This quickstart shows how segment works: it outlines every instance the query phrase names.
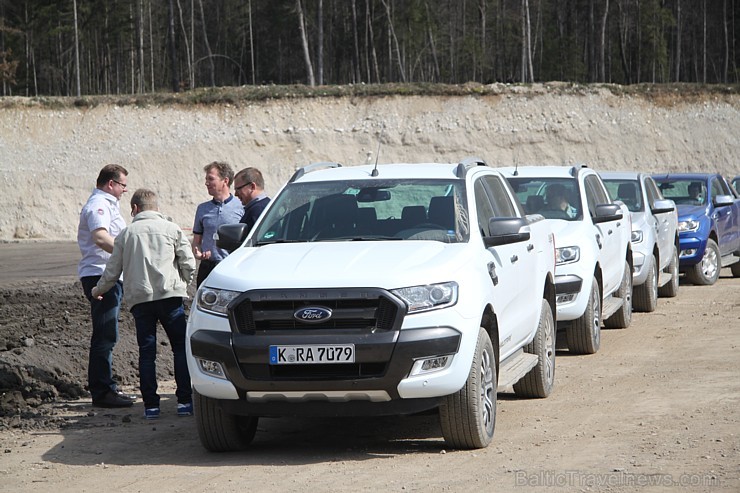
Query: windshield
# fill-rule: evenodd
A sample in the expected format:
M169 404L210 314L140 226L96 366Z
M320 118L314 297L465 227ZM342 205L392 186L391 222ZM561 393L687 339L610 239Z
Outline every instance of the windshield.
M451 243L468 241L469 231L463 180L372 180L372 181L342 182L338 181L297 183L290 184L276 198L264 219L259 223L252 236L252 244L260 245L265 243L349 240L435 240Z
M658 185L664 197L673 200L676 204L691 205L705 205L707 194L706 185L704 181L699 179L669 179L658 181Z
M542 178L512 177L508 180L524 208L528 214L540 214L548 219L561 219L571 221L582 219L582 212L580 208L581 201L577 181L569 178Z
M622 201L628 208L632 212L637 212L644 211L645 207L642 199L641 186L639 180L623 179L603 179L604 183L612 198Z

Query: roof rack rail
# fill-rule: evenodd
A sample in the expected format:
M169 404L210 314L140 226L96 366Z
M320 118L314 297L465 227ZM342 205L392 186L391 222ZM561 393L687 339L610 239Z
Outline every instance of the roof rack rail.
M463 178L470 169L477 166L489 166L484 159L477 157L467 157L462 159L458 165L455 173L458 178Z
M314 171L320 168L335 168L342 167L341 163L332 162L315 162L303 167L297 169L288 182L291 183L295 181L303 176L307 173Z

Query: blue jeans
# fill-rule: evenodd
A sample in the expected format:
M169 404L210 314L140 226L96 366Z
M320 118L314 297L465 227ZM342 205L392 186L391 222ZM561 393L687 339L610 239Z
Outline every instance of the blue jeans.
M140 387L145 408L154 408L159 407L160 397L157 393L156 363L157 341L157 321L161 323L170 342L174 358L174 366L177 403L190 403L192 399L191 381L187 364L185 344L186 328L186 317L181 296L136 304L130 309L135 321L137 338L139 349L139 363Z
M92 289L96 285L101 276L87 276L80 279L84 294L91 304L92 332L90 344L88 371L88 388L94 401L101 399L109 392L118 390L112 374L112 351L118 340L118 321L123 290L121 282L117 282L109 291L104 294L102 300L92 299L91 294Z

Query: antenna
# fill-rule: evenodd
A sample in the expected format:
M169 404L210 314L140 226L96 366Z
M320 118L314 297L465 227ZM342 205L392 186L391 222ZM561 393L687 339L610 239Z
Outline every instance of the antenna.
M375 165L371 173L371 176L376 177L377 177L379 173L377 168L378 166L379 153L381 145L381 140L379 134L378 146L377 153L376 151L376 156Z

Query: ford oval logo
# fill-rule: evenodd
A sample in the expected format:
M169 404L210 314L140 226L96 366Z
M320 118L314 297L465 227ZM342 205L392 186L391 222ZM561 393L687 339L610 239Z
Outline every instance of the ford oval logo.
M294 312L294 318L299 321L306 323L317 323L324 322L330 319L332 315L331 309L323 307L313 306L304 307Z

